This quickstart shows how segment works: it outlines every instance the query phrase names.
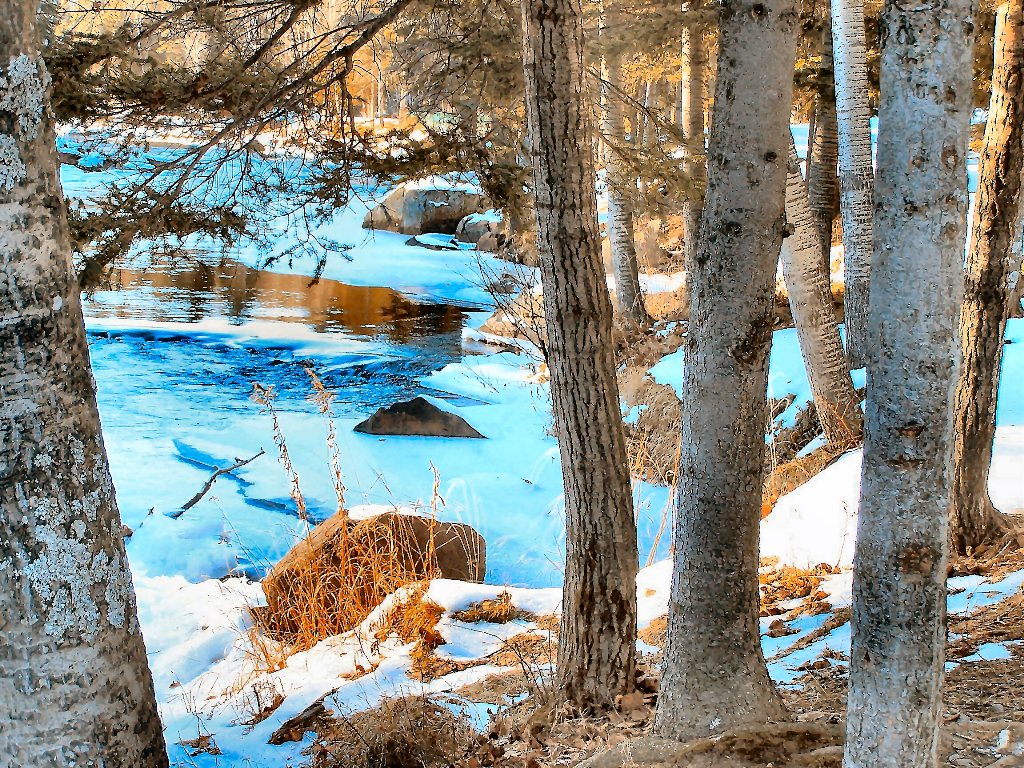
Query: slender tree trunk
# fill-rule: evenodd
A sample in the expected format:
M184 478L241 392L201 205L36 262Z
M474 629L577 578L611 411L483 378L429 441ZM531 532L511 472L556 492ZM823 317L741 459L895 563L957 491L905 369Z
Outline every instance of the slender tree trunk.
M851 368L862 368L866 363L871 257L873 245L872 223L873 211L873 172L871 145L863 0L832 0L831 7L839 148L839 163L840 208L843 228L845 293L844 300L844 320L847 337L847 351Z
M951 539L954 550L964 554L1005 530L1005 520L993 506L987 489L996 424L996 403L1009 302L1008 295L1011 251L1020 210L1021 175L1024 167L1024 35L1021 0L1012 0L998 9L993 84L974 214L973 241L967 258L966 287L960 322L962 365L954 403L954 445L952 478Z
M687 165L693 185L692 197L684 203L685 261L691 264L697 255L700 220L707 180L704 109L706 92L707 54L702 25L692 20L684 28L682 39L682 48L684 96L681 100L682 123L686 146Z
M100 427L77 282L73 278L70 243L60 184L52 116L48 108L48 77L38 47L35 1L0 0L0 275L0 441L0 762L20 768L103 766L110 768L160 768L168 763L136 611L135 599Z
M881 90L874 262L872 268L870 338L878 341L869 358L865 440L853 590L853 631L845 761L846 768L924 768L936 766L944 657L953 398L960 360L957 332L962 292L967 203L966 157L972 94L971 78L974 29L971 0L949 0L924 7L888 2L882 19Z
M823 268L816 222L808 201L807 188L800 171L799 160L791 137L786 195L786 216L793 233L782 242L783 272L798 338L819 419L828 442L836 447L854 444L862 436L863 420L858 398L849 371L840 336L827 273Z
M708 158L708 183L698 255L687 267L690 276L691 308L685 365L681 457L676 501L674 567L663 678L655 727L662 736L686 740L745 722L763 722L786 714L767 671L759 640L758 547L765 444L767 365L773 326L774 279L785 225L785 199L797 16L794 0L726 0L721 9L719 66Z
M618 154L625 140L625 106L622 98L621 65L618 53L608 52L604 59L604 79L606 84L602 97L602 133L604 137L604 159L608 192L608 210L607 227L616 287L615 296L619 311L623 317L637 326L644 327L650 325L650 318L645 308L640 284L634 230L633 198L636 194L636 179ZM614 25L620 20L613 16L611 20Z
M838 131L833 63L833 51L831 27L826 21L822 33L822 47L818 91L815 102L814 132L809 146L807 180L808 198L820 237L826 277L830 275L831 268L830 261L833 221L837 212L838 190L837 166L838 160Z
M523 0L524 61L529 129L535 183L537 230L547 332L552 405L564 476L567 548L557 675L562 694L575 706L600 709L615 707L615 696L631 691L635 684L637 539L612 348L611 311L598 238L590 120L584 102L583 36L580 0Z

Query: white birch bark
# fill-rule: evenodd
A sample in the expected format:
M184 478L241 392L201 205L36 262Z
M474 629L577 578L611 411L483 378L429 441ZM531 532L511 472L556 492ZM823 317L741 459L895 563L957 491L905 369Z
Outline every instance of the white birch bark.
M924 6L888 2L881 23L881 97L869 337L875 341L869 357L865 441L854 578L851 662L845 768L926 768L937 765L944 654L953 397L959 368L958 317L964 286L963 267L967 205L966 157L972 94L973 9L971 0L949 0Z
M774 277L785 226L785 199L797 16L794 0L724 0L720 22L720 54L708 157L708 184L697 257L687 265L691 295L681 426L682 443L675 515L675 546L664 672L655 727L660 735L683 740L705 736L735 725L785 717L784 707L767 672L759 639L758 546L765 445L767 366L773 326Z
M840 209L843 228L845 297L844 302L844 320L847 337L847 351L851 368L860 368L866 364L871 258L873 243L872 225L873 213L873 174L863 0L832 0L831 7L836 95L836 108L839 142L838 166L840 189Z
M102 439L77 282L74 278L51 114L48 109L48 77L39 50L35 2L0 0L0 497L0 763L21 768L64 768L68 766L103 766L107 768L164 768L167 760L122 537L122 530Z

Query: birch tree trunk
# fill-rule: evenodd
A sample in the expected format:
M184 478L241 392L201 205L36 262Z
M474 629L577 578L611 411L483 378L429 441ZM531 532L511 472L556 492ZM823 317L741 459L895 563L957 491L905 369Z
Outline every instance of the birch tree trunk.
M865 442L854 577L851 663L845 768L925 768L936 765L944 658L952 409L960 358L957 330L962 291L967 202L966 156L972 93L971 74L974 31L972 0L953 0L924 6L888 1L882 18L881 91L874 262L872 268L870 338L878 341L869 358Z
M863 0L832 0L831 7L839 151L838 158L841 215L843 228L845 293L844 300L844 320L847 337L847 351L851 368L864 367L866 361L871 259L873 244L872 222L873 212L873 172L871 143Z
M835 446L853 445L862 435L863 419L858 398L850 375L839 332L827 272L823 270L819 232L808 199L807 188L800 171L799 160L791 136L786 194L786 216L793 233L782 242L782 258L783 272L800 347L819 419L828 442Z
M0 274L0 441L0 761L21 768L104 766L111 768L159 768L168 764L144 647L136 615L135 599L100 427L77 282L73 279L70 246L47 90L49 79L39 52L35 2L0 0Z
M691 263L696 259L701 215L707 179L704 110L708 61L703 29L699 22L691 21L685 25L682 37L682 58L684 70L682 76L681 120L686 144L687 165L693 185L693 195L684 205L684 255L686 263Z
M688 266L691 306L684 375L681 456L676 499L674 565L663 678L655 728L663 736L685 740L740 724L784 717L784 707L768 675L759 639L758 546L765 444L767 364L772 337L774 278L785 227L785 198L797 15L793 0L725 0L720 21L720 55L708 158L708 183L698 255Z
M636 193L636 180L618 153L625 139L625 106L622 98L621 65L619 53L607 52L604 59L604 85L602 97L602 133L604 137L604 159L608 192L607 228L616 288L615 293L617 306L622 317L637 326L646 327L651 323L645 307L640 282L635 244L633 198ZM614 25L620 20L613 16L611 20Z
M1006 323L1009 312L1009 287L1011 251L1020 210L1021 175L1024 167L1024 21L1022 0L1009 0L997 13L992 94L987 122L974 215L973 238L967 261L965 294L960 323L962 365L954 403L954 444L952 482L951 541L955 551L965 554L1005 529L1005 520L993 505L987 489L996 424L996 407Z
M535 184L537 229L547 334L552 406L564 477L566 518L566 562L557 673L560 690L569 702L582 708L614 708L616 696L631 691L635 684L637 538L612 348L612 314L600 252L589 114L584 103L583 32L580 0L523 0L524 62L530 142Z
M831 267L830 261L833 221L835 217L838 194L837 164L838 160L838 135L831 26L826 22L822 32L821 64L817 96L815 102L814 131L810 138L807 168L807 188L809 201L820 237L826 277L830 276Z

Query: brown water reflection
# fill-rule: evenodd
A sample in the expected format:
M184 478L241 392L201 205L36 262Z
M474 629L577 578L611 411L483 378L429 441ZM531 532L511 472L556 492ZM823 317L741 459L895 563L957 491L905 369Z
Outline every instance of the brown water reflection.
M254 269L226 257L215 265L191 259L186 264L154 261L143 269L119 269L112 274L109 287L86 297L89 313L96 316L138 317L163 321L194 322L212 316L227 317L238 321L260 319L302 323L320 332L336 330L367 336L383 336L400 343L423 337L458 332L467 316L462 308L445 304L416 302L390 288L353 286L330 280L321 280L312 286L308 277L273 273Z

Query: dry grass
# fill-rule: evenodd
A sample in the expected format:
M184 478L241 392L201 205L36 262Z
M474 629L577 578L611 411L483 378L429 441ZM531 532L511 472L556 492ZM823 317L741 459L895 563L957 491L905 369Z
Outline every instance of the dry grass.
M268 606L251 608L256 625L249 638L257 668L272 671L282 668L289 655L309 649L324 639L351 630L360 624L386 597L411 584L439 576L434 530L437 509L442 503L436 471L428 534L426 544L418 540L411 521L403 521L399 515L355 521L348 518L345 508L340 456L330 407L334 397L311 370L312 397L327 422L327 444L332 480L337 496L339 518L329 527L325 524L307 530L306 537L285 557L286 573L276 566L264 581ZM297 472L289 457L286 440L274 410L274 388L254 386L254 399L270 414L280 460L290 478L290 491L301 520L306 518L306 505Z
M531 613L515 606L512 602L510 593L506 591L499 594L495 600L484 600L471 604L467 609L453 613L453 619L467 623L478 623L482 622L500 624L504 624L514 620L534 621L535 616Z
M311 768L442 768L461 763L469 754L475 743L476 735L468 721L432 699L424 696L385 700L375 708L346 717L333 719L319 726L316 738L308 751Z

